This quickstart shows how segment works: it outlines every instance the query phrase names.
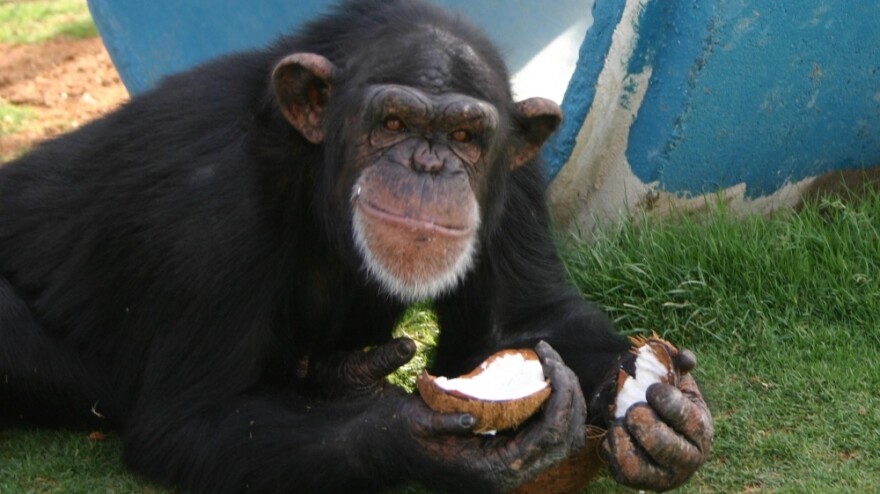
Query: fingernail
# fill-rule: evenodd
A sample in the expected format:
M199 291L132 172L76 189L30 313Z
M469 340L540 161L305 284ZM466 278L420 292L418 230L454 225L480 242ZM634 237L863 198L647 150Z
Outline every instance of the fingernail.
M459 422L461 426L465 428L471 428L475 425L476 421L475 417L468 414L460 416Z

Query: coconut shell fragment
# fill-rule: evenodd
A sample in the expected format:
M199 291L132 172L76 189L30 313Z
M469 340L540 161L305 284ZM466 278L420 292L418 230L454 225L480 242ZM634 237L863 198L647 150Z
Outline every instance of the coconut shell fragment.
M475 433L487 433L516 427L537 412L550 395L551 388L541 369L539 357L533 350L504 350L492 355L474 370L455 379L433 376L425 372L418 378L417 383L422 398L433 410L446 413L468 413L476 418Z

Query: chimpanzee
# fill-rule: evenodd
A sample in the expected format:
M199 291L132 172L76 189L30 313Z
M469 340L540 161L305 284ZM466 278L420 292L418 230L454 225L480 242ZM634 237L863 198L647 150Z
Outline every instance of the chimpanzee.
M649 404L635 406L624 420L608 419L609 389L629 347L601 312L584 302L569 285L549 232L542 172L536 153L562 119L557 104L538 98L513 103L503 59L482 33L459 17L416 0L352 0L268 48L227 56L167 79L112 114L43 145L0 169L0 408L7 420L119 431L128 465L147 477L194 492L366 492L410 481L453 492L503 492L514 488L583 446L586 423L610 429L602 449L620 483L661 491L682 484L706 459L712 436L712 419L692 378L678 388L659 384L649 390ZM414 342L390 337L392 328L410 302L431 298L442 328L432 372L451 376L468 370L497 349L535 347L552 382L552 396L539 415L517 430L492 436L474 436L472 415L434 413L417 397L387 384L384 377L414 356Z

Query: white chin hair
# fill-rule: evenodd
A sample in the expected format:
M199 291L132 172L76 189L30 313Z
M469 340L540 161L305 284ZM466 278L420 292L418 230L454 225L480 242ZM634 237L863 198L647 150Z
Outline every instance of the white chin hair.
M403 280L393 274L374 256L367 243L364 228L364 223L359 213L355 212L353 221L354 239L357 247L365 263L366 269L371 278L377 281L385 292L406 303L435 298L455 288L472 266L474 262L477 241L475 234L470 238L465 248L455 261L451 268L438 275L427 272L414 274L412 281Z

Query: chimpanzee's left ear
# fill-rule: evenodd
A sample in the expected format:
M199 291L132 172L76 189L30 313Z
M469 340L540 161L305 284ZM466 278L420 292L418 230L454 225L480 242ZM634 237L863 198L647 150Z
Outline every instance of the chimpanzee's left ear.
M517 129L521 142L514 150L510 166L512 170L534 158L546 140L559 126L563 117L561 109L555 102L542 98L532 98L517 102L515 106L520 115L517 119L520 123L519 128Z
M295 53L284 58L275 67L272 76L273 89L286 119L309 141L316 144L321 143L324 138L323 115L332 87L333 74L337 69L333 63L321 55L310 53Z

